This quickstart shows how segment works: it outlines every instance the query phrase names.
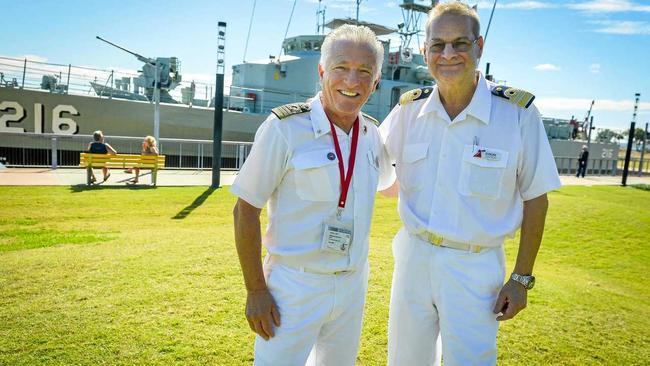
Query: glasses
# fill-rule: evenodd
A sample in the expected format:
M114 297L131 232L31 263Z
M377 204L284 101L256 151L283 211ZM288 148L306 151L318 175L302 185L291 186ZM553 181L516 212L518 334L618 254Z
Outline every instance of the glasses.
M458 39L451 42L445 42L437 40L433 40L427 41L427 48L428 52L433 54L442 53L446 47L447 44L451 44L452 48L457 52L465 52L469 51L474 44L478 41L478 38L473 41L468 40L470 39Z

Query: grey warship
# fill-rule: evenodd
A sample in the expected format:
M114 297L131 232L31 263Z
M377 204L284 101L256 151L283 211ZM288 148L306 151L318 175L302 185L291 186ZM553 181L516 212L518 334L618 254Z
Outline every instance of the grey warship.
M88 70L70 65L54 65L19 59L0 58L0 158L5 165L21 165L17 158L19 149L43 150L43 143L34 143L38 135L90 135L96 130L102 130L108 136L130 136L139 138L152 134L153 129L155 69L145 62L138 75L123 75L109 70L92 70L101 76L88 76ZM290 36L282 42L282 55L262 61L237 64L232 67L232 84L224 93L223 140L250 142L259 126L273 108L284 104L304 101L320 90L317 70L324 34ZM348 18L331 20L321 27L333 29L344 24L361 24L369 27L379 36L385 51L380 83L362 111L381 121L398 102L401 95L409 90L436 84L429 73L423 56L411 42L414 35L420 34L419 22L438 1L403 0L400 6L405 20L396 29ZM214 107L211 86L183 79L180 60L175 57L157 57L160 84L160 138L208 140L212 137ZM571 127L566 120L546 118L544 122L555 156L569 161L558 161L559 169L565 163L570 170L571 158L579 152L582 142L570 141ZM606 159L604 171L614 171L618 150L613 144L591 144L592 153ZM60 147L69 150L71 157L81 149L78 143ZM383 35L400 35L400 43L395 45ZM175 151L168 149L162 153L174 155Z

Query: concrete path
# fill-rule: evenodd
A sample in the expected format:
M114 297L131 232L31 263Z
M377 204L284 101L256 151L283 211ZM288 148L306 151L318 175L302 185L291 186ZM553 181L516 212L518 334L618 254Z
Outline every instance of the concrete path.
M7 168L0 170L0 185L24 185L53 186L59 185L70 186L86 184L86 169L63 168L59 169L39 168ZM212 170L159 170L157 186L210 186L212 181ZM104 186L125 186L135 175L126 173L121 169L111 169L109 179L99 185ZM221 185L231 185L236 175L234 171L222 172L220 180ZM151 181L150 171L142 170L139 180L139 185L149 185ZM100 182L102 175L101 169L95 169L95 175Z
M6 168L0 170L0 185L36 185L41 186L60 185L69 186L86 184L86 174L84 169L66 168L57 169L41 168ZM158 171L158 186L210 186L212 177L210 170L169 170ZM562 185L581 185L585 186L602 185L620 185L622 177L618 176L588 176L584 178L577 178L573 176L561 176ZM113 186L125 185L133 178L133 174L128 174L120 169L112 169L110 179L100 185ZM226 171L221 174L221 185L231 185L237 173L233 171ZM628 176L627 184L650 184L650 176L640 177L635 176ZM139 184L149 185L151 181L150 171L142 171ZM96 169L95 174L98 179L102 179L101 169Z

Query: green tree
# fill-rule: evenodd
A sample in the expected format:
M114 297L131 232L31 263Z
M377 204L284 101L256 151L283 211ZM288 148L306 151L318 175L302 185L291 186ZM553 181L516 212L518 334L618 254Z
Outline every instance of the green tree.
M596 141L601 142L611 142L615 140L619 139L623 137L622 135L616 132L609 129L603 129L599 130L596 137Z

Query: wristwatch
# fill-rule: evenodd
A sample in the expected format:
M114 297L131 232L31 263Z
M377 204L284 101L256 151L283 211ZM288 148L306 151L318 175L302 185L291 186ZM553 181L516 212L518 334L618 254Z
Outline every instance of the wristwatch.
M527 290L529 290L533 288L535 283L535 277L531 275L521 275L516 273L512 273L510 277L510 279L517 282L523 286Z

